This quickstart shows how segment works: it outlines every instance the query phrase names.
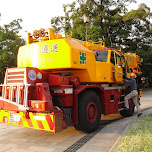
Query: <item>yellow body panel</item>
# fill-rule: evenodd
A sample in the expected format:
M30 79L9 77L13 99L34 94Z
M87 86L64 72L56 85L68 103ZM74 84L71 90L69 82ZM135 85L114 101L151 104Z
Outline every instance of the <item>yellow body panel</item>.
M98 83L103 82L108 83L112 83L116 82L114 76L114 66L110 61L110 55L108 55L108 57L107 62L104 62L96 61L94 52L77 42L73 41L69 39L56 39L54 40L44 41L27 45L22 47L19 49L18 58L18 67L35 67L41 70L48 70L53 73L55 73L72 72L74 77L79 77L79 78L81 82Z
M114 71L114 65L110 63L106 62L101 62L97 61L96 64L96 82L107 82L112 83L110 82L115 82L113 71Z
M95 79L95 56L93 51L91 51L82 45L76 42L72 41L68 39L57 39L55 40L46 41L32 44L31 44L24 46L19 49L18 58L18 67L35 67L41 70L48 70L55 73L66 72L72 69L75 77L75 75L79 76L80 80L85 82L89 82L94 80ZM80 60L81 56L85 60Z
M107 62L104 62L96 61L94 52L88 49L79 43L71 40L69 39L54 39L56 40L52 40L35 43L24 46L19 49L18 58L18 67L35 67L41 70L48 70L53 73L55 73L72 72L74 77L79 77L80 81L83 82L88 82L92 83L97 82L111 82L109 83L115 82L114 76L113 75L114 65L112 65L108 59Z
M57 68L61 68L61 64L63 68L69 68L71 67L70 48L67 44L64 39L59 40L47 41L31 44L24 46L19 49L18 58L18 67L35 67L42 70L45 70ZM58 49L59 47L59 51Z
M18 58L18 67L35 67L42 70L67 69L71 68L76 69L86 69L89 63L85 64L80 64L80 53L82 52L87 53L89 59L92 56L94 56L94 53L86 48L80 44L69 40L61 39L56 39L58 40L53 40L47 41L31 44L24 46L19 49Z

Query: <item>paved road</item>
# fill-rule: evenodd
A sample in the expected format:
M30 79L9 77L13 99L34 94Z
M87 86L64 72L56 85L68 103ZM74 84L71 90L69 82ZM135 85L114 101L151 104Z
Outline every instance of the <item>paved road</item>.
M104 127L104 123L107 120L112 120L117 118L121 118L119 114L114 114L106 117L102 117L102 123L101 127L103 127L105 128L98 130L98 133L91 134L89 135L75 130L74 127L70 127L56 134L48 132L34 130L26 128L16 127L18 126L12 126L0 123L0 152L55 152L72 151L72 149L80 147L77 151L80 152L93 152L91 151L100 152L110 152L114 150L112 148L115 144L122 135L123 131L125 130L127 125L131 123L138 118L136 113L132 117L120 119L111 123L107 125ZM152 90L147 90L149 91L144 91L143 95L141 99L141 109L143 110L150 107L152 108ZM148 112L152 112L152 110L150 111ZM146 111L143 112L146 113Z

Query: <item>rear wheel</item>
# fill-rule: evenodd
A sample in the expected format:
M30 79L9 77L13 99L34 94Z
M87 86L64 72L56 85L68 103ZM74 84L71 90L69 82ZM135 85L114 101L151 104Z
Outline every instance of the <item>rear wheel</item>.
M80 124L74 124L74 126L77 131L81 131L81 129L79 125Z
M134 112L135 107L134 103L132 99L129 99L128 103L129 101L129 110L124 110L120 111L121 116L126 117L132 116Z
M77 131L78 129L84 132L86 132L88 133L93 131L97 129L99 125L101 116L101 104L99 98L95 92L91 90L87 90L89 91L86 91L81 95L79 99L78 114L78 118L79 122L76 126Z

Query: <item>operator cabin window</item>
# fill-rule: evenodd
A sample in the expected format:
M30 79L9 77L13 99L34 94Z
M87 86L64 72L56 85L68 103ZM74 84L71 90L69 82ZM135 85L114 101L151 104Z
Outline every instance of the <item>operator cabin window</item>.
M95 58L96 56L96 61L107 62L108 52L109 51L100 51L96 52Z

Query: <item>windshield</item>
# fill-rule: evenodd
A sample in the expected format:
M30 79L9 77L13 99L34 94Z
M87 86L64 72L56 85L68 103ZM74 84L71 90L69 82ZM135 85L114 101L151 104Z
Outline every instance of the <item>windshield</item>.
M96 56L96 61L107 62L108 52L109 51L98 51L97 53L96 51L95 58Z

